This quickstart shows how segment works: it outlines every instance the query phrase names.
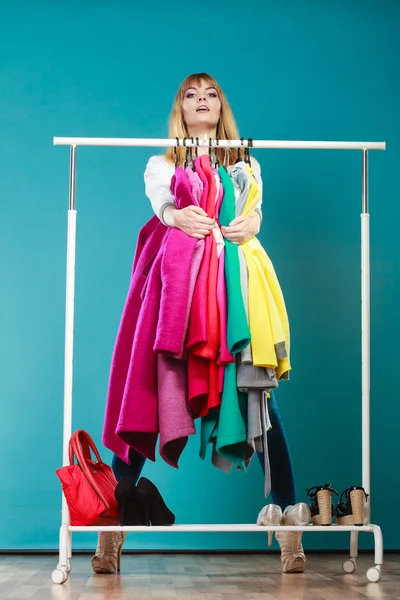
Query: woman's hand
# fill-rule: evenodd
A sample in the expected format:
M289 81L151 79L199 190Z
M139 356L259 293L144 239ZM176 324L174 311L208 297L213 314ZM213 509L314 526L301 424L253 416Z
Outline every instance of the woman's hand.
M258 234L260 227L260 216L258 212L254 212L253 216L240 216L236 218L230 223L229 227L222 226L221 229L223 236L228 240L238 245L242 244L248 241L253 237Z
M174 226L182 231L191 237L198 239L203 239L210 234L215 224L215 220L208 217L206 212L198 206L188 206L187 208L181 209L172 208L170 215L172 219Z

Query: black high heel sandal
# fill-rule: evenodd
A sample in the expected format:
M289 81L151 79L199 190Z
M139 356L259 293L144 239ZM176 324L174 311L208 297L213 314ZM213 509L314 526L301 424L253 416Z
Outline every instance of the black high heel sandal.
M151 525L156 526L169 526L174 524L175 520L175 515L169 510L156 486L151 481L144 477L141 477L137 485L137 490L138 496L144 508L147 521L151 522Z
M120 519L120 526L137 526L150 525L149 521L146 517L146 511L141 501L133 478L124 476L120 480L116 486L114 494L119 507Z
M368 499L368 495L362 486L351 486L342 492L336 510L336 520L338 525L349 525L362 526L364 523L364 502Z
M313 525L330 526L332 523L334 512L334 507L332 499L332 493L339 494L328 482L322 486L317 486L307 489L306 492L307 496L311 499L310 505L312 521Z

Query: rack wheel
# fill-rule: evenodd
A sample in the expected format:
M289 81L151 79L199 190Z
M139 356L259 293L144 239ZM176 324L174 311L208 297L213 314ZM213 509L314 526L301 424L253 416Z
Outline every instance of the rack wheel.
M356 570L356 564L355 559L349 559L345 561L342 566L344 572L348 574L354 573Z
M71 571L71 567L70 560L68 560L67 566L64 568L60 567L60 565L58 562L57 566L57 570L59 570L66 573L67 575L68 576Z
M380 565L376 565L375 567L372 567L367 570L367 578L369 582L371 582L376 583L380 581L381 577L381 569Z
M65 572L59 569L55 569L54 571L53 569L52 575L51 575L53 583L58 584L62 584L67 580L68 576Z

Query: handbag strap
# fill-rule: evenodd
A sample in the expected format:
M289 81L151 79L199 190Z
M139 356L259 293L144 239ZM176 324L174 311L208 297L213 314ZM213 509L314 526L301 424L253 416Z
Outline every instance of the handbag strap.
M77 449L82 451L82 458L85 463L88 461L92 461L91 452L92 451L96 458L98 464L104 465L97 448L92 438L86 431L82 430L77 430L72 436L74 439L73 444ZM114 475L110 475L110 471L105 469L104 473L110 482L115 486L117 485L117 481ZM75 452L75 455L79 461L77 452ZM73 458L74 451L72 454L72 462Z
M90 435L85 430L78 430L73 433L70 440L69 449L70 464L73 464L74 460L74 456L76 457L79 465L88 481L105 506L108 511L109 506L103 495L101 490L97 484L88 466L87 461L92 459L91 458L90 450L92 450L98 462L102 463L100 455ZM110 481L112 480L108 477Z
M87 461L91 460L91 451L92 451L98 462L102 462L100 455L94 442L90 435L86 431L82 430L78 430L73 433L70 440L69 449L69 454L70 464L73 464L74 460L74 455L77 457L78 461L82 460Z

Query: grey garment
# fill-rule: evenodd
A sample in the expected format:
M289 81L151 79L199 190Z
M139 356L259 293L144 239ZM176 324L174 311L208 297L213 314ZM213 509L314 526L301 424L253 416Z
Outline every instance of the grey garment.
M247 440L253 449L253 454L256 452L263 452L264 458L264 470L265 474L264 485L264 495L266 499L269 495L271 490L271 476L267 437L267 433L271 428L271 423L269 417L266 392L258 390L249 390L248 395L248 427Z
M246 169L246 164L244 161L240 161L240 162L231 167L229 173L234 185L239 191L239 196L236 200L235 207L235 215L236 217L242 214L247 200L250 187L250 178L249 174Z
M212 465L219 469L220 470L228 474L231 470L232 466L232 462L223 457L217 452L216 447L216 440L213 441L212 451L212 455L211 459Z
M250 464L251 459L257 451L264 454L264 470L265 474L264 483L264 495L267 499L271 490L271 475L269 458L267 433L271 428L271 424L268 411L267 397L265 391L252 389L248 391L248 411L247 434L247 442L245 450L245 464L247 469ZM227 474L231 471L232 463L220 455L216 450L216 441L214 440L212 452L212 465Z
M275 370L270 368L258 367L248 363L244 363L239 360L237 364L237 387L240 391L261 390L274 389L278 387L278 383L276 377Z
M288 356L287 350L285 342L280 342L276 344L275 345L275 350L277 358L280 359L287 358ZM291 372L287 371L281 375L280 379L283 380L289 380L290 378L290 373Z
M233 166L228 168L228 172L233 182L234 186L239 191L239 196L236 200L235 213L236 217L242 214L247 200L250 185L251 177L246 168L246 164L243 160ZM254 210L260 215L260 226L262 222L262 212L261 208L262 204L262 191L263 185L259 166L253 169L254 173L254 178L260 189L260 198L258 203Z
M252 450L249 456L249 461L253 452L264 452L264 461L265 479L264 488L265 498L267 498L271 489L271 479L268 450L267 441L267 431L272 428L269 418L266 394L266 390L278 388L278 384L274 369L260 367L244 362L238 356L237 365L237 388L242 391L247 391L248 396L247 411L247 441Z
M269 458L267 438L267 433L272 427L269 416L267 398L266 393L262 392L260 395L261 412L263 445L264 453L264 464L265 476L264 495L267 499L271 491L271 475Z

